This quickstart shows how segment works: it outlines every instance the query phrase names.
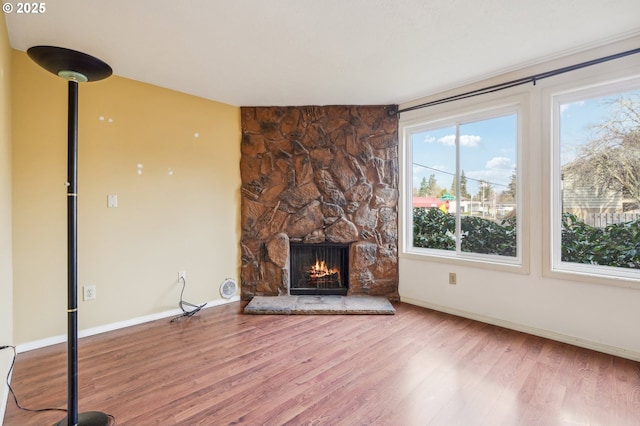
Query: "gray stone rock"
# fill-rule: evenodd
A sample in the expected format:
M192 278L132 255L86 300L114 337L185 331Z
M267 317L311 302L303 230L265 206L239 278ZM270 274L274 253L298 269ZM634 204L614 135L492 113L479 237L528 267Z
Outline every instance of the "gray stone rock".
M377 251L378 247L376 244L368 242L357 242L352 245L351 250L351 265L352 269L357 270L364 270L369 266L374 264L377 259Z
M376 185L373 194L373 207L396 207L398 199L398 190L382 183L381 185Z

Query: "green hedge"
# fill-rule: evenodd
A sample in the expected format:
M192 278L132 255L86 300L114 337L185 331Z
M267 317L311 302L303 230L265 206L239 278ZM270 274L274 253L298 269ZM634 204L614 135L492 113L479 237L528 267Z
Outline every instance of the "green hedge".
M421 208L414 208L413 213L413 222L414 226L413 233L413 246L418 247L448 250L456 250L455 233L455 216L443 212L436 208L427 209Z
M574 214L564 213L562 217L562 260L568 262L640 269L640 219L629 222L609 225L604 228L596 228L581 222ZM461 250L467 252L508 256L516 256L517 230L515 217L503 220L499 223L479 217L471 216L461 216ZM455 250L455 216L435 208L430 209L414 208L413 245L419 247L448 250Z
M517 230L515 217L503 220L499 223L479 217L469 216L461 216L461 231L462 235L461 250L467 252L508 256L516 257ZM448 250L455 250L455 216L435 208L430 209L414 208L414 218L413 241L414 246L428 248Z
M569 262L640 269L640 219L624 223L608 225L604 228L596 228L582 222L573 214L564 213L562 217L562 260Z

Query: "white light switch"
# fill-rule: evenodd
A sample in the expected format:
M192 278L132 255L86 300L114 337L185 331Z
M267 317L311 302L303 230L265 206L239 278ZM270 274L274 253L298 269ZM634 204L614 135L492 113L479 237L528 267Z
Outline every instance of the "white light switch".
M118 198L116 194L108 194L107 199L108 197L108 208L117 208L118 206Z

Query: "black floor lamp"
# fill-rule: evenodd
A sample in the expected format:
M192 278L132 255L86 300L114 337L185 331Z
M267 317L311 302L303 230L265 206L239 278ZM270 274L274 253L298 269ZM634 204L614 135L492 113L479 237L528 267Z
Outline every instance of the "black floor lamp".
M35 46L27 50L29 57L45 69L63 78L68 80L68 185L67 200L68 250L68 306L67 313L68 353L68 412L66 417L55 425L85 425L90 426L109 425L109 418L106 414L96 411L78 413L78 341L77 298L77 199L78 133L78 83L99 80L109 77L112 73L111 67L99 59L83 53L64 48L49 46Z

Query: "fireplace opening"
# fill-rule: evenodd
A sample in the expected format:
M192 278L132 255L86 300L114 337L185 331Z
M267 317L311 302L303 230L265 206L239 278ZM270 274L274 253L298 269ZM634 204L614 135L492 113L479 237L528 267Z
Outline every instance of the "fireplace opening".
M347 295L348 290L349 264L349 245L324 243L318 244L290 243L290 295Z

